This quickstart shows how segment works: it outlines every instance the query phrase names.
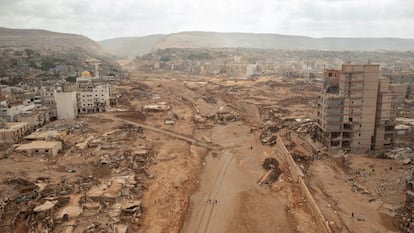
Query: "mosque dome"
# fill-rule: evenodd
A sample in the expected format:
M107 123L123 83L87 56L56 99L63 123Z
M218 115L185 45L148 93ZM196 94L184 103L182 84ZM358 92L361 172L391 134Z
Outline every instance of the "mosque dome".
M91 77L91 76L90 72L89 72L85 70L85 72L84 70L81 74L81 77Z

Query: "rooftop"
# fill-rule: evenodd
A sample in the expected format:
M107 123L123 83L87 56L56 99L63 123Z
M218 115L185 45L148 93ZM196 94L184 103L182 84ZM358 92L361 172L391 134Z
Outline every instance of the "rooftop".
M28 126L29 126L29 123L27 122L10 122L6 123L6 125L7 128L0 129L0 132L5 132L14 131L21 128Z
M55 130L51 130L49 131L38 131L34 132L29 135L28 135L23 138L30 140L44 140L48 138L59 138L62 136L60 131Z
M53 148L57 146L61 146L62 143L59 141L34 141L26 144L22 144L17 147L16 150L20 150L37 149L44 149Z

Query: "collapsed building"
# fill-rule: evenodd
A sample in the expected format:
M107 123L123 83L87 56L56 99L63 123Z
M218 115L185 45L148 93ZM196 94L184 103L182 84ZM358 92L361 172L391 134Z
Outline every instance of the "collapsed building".
M39 155L43 155L54 156L58 154L58 152L62 150L62 142L60 141L32 141L32 142L24 144L18 145L15 151L19 153L25 154L28 156Z
M406 84L392 84L388 78L380 78L379 70L379 65L368 64L368 65L348 65L342 65L342 70L324 70L324 77L325 79L322 92L318 102L317 125L318 125L317 136L320 141L330 149L341 149L347 151L364 151L381 149L394 143L394 131L397 106L401 100L402 90L407 87Z
M12 144L18 141L27 134L30 130L30 124L27 122L5 122L1 121L0 124L0 144Z

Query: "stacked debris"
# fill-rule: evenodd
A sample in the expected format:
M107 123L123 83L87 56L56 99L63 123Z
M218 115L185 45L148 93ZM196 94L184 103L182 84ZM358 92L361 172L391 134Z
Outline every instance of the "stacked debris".
M148 112L161 112L170 110L172 108L167 104L169 103L164 102L160 102L156 104L151 104L143 106L142 110Z
M296 132L299 136L303 136L310 135L312 139L316 139L317 126L314 121L313 121L310 119L295 119L295 124L293 124L288 128L292 131Z
M294 150L292 152L292 150L295 146L295 144L293 141L290 145L291 149L291 154L293 159L302 171L302 172L306 174L307 173L310 166L311 165L313 156L307 156Z
M401 161L404 165L409 164L413 161L414 157L414 153L412 148L408 147L404 147L406 148L396 148L386 152L384 152L384 157L387 158Z
M282 172L279 167L279 163L275 158L269 157L265 159L262 165L262 166L267 172L260 178L258 183L260 184L264 184L271 185L276 181L277 181Z
M400 222L400 228L401 232L408 233L412 233L414 229L414 173L413 171L411 178L406 181L406 202L404 207L399 210Z
M262 132L260 135L260 139L262 143L268 145L272 145L276 143L277 136L276 135L280 128L277 124L271 121L267 121L263 126L262 128Z
M128 133L128 136L130 136L139 134L143 134L143 128L141 127L126 123L126 124L121 125L119 128L120 129L123 131Z
M83 134L88 133L92 133L93 131L89 126L87 123L81 122L75 122L61 121L57 121L46 125L44 128L44 129L48 130L65 131L68 133L74 133L72 134L78 133Z
M283 121L281 118L282 116L286 116L290 114L290 112L288 109L276 107L268 106L264 106L266 107L261 107L259 108L259 112L261 116L264 121L271 121L279 123L280 125L284 122Z
M222 106L224 107L220 107L216 114L215 119L216 117L216 122L218 123L233 122L238 120L239 118L237 112L235 111L231 108L227 106Z
M178 116L177 114L173 112L169 112L165 118L164 120L164 124L167 125L175 125L176 121L177 119L178 121Z

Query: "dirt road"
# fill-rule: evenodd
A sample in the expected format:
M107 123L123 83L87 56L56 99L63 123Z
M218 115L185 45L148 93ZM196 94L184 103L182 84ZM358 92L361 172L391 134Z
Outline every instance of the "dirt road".
M192 196L190 210L181 233L208 232L282 232L295 232L293 225L292 216L286 213L288 201L284 199L284 195L273 195L267 188L257 185L257 179L262 173L261 162L263 158L269 156L271 152L270 148L261 145L254 134L250 133L250 128L239 121L224 126L218 125L213 128L212 135L213 142L220 145L224 148L233 148L231 149L224 149L216 156L211 155L206 158L206 165L200 180L201 185L197 193ZM245 207L250 208L247 212Z

